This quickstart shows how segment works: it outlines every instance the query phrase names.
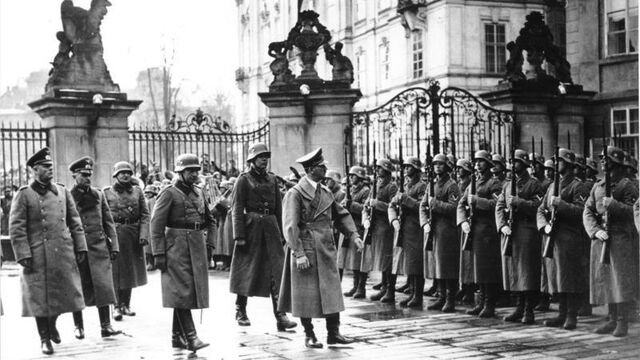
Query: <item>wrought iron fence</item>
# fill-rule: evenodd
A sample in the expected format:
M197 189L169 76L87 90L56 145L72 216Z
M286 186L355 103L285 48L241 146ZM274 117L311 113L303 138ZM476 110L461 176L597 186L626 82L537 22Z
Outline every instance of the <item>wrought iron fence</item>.
M35 152L48 145L48 131L35 124L27 125L14 124L11 122L2 122L0 125L0 141L1 155L0 157L2 173L0 175L3 187L13 185L17 187L27 184L31 178L31 174L26 164L28 158L32 156Z

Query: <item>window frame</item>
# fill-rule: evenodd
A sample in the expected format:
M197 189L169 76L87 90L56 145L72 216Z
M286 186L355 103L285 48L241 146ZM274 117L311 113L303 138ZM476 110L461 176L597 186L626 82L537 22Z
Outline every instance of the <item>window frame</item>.
M381 78L383 80L390 80L390 43L386 37L384 37L379 45L380 68Z
M413 31L410 38L411 62L411 79L414 80L420 79L425 77L424 50L424 34L423 30ZM418 43L420 47L417 51L416 46ZM419 59L416 59L416 55L419 55ZM419 38L419 42L415 41Z
M503 22L491 22L485 21L483 24L483 64L484 71L489 74L503 74L506 70L507 55L506 52L506 36L507 24ZM489 55L487 50L491 47L493 50L493 68L489 70L489 64L487 60ZM493 33L493 42L487 42L487 26L491 26ZM502 29L504 39L503 43L498 41L498 28ZM501 64L498 60L499 58L499 49L503 50L504 57Z
M638 25L638 20L636 20L636 28L632 29L628 29L629 23L629 10L635 8L638 13L639 8L638 5L630 8L629 3L632 0L625 0L624 15L625 30L610 31L609 16L610 13L614 13L621 10L613 11L609 11L608 7L610 1L606 0L604 2L604 47L605 57L610 57L621 56L638 53L638 42L636 42L636 49L634 51L630 51L630 32L636 32L636 41L639 32ZM621 52L611 53L609 47L609 37L611 33L624 33L625 37L625 49ZM638 14L635 16L638 17Z
M631 105L629 106L621 106L612 108L610 114L610 134L614 134L615 125L623 122L619 121L615 121L614 114L617 112L624 111L625 116L624 123L626 129L624 133L618 133L619 136L626 137L638 137L639 132L632 133L631 128L631 111L634 110L640 114L640 108L636 106ZM637 120L640 122L640 120L636 119Z

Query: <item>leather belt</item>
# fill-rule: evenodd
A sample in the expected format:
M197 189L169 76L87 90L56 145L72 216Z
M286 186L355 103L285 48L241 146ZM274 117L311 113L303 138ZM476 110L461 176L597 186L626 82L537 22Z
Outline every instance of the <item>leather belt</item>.
M177 223L168 225L168 227L177 229L196 230L200 230L204 229L205 225L204 223L198 222L192 223L180 222L182 223Z
M260 214L265 215L270 215L275 213L275 211L271 209L267 208L259 208L255 209L246 209L246 213L251 213L251 212Z
M139 218L134 219L126 218L114 218L114 222L121 224L126 224L126 225L139 223L138 222L139 220Z

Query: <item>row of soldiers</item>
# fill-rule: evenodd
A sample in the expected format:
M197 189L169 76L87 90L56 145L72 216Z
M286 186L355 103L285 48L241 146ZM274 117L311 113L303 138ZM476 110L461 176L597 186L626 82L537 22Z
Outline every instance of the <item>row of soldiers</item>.
M394 165L387 159L377 160L375 191L370 190L364 168L355 165L349 169L350 196L344 196L334 178L327 177L337 199L350 211L362 237L372 236L369 244L362 253L346 241L340 245L339 267L354 272L353 288L343 295L365 298L365 286L369 271L381 271L380 290L369 299L394 304L397 275L407 275L410 296L399 302L399 306L422 308L425 279L433 279L438 299L426 309L453 313L459 286L478 286L480 301L466 313L486 318L494 317L498 296L506 291L516 297L516 309L503 320L531 324L535 321L534 310L543 293L556 294L559 301L559 315L544 322L546 326L576 329L578 309L585 304L609 304L609 321L596 332L626 336L629 315L638 296L638 234L633 227L633 205L638 201L637 170L620 148L608 147L605 171L610 174L613 193L606 197L604 180L596 182L597 167L594 160L582 161L570 149L558 149L559 192L554 195L552 183L555 163L520 149L515 150L509 177L504 157L483 150L477 151L472 160L460 159L455 164L450 156L439 154L431 160L433 179L423 176L421 161L416 157L407 157L401 165L405 176L403 190L393 179ZM609 247L611 261L605 265L599 261L604 243ZM546 243L551 244L550 255L542 256ZM609 217L603 222L605 212Z

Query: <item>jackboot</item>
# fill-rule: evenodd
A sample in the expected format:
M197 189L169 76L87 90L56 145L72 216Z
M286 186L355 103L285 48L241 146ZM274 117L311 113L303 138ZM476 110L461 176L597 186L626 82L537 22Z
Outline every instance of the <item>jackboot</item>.
M366 298L366 281L368 277L368 273L364 272L359 272L359 276L358 285L356 291L353 295L353 299L362 299Z
M393 274L389 273L387 275L387 284L386 291L382 298L380 300L381 303L395 303L395 288L397 276Z
M198 338L197 334L191 313L190 309L176 309L178 313L178 318L185 335L187 342L187 349L193 352L210 345L202 341Z
M76 311L78 312L73 312L73 317L75 328L74 332L74 336L78 339L84 339L85 336L84 331L83 320L82 311Z
M305 336L305 347L310 348L322 348L323 344L319 342L313 330L313 326L310 318L300 318L301 322L304 328Z
M446 301L446 290L444 280L438 279L434 279L434 282L437 282L438 286L438 299L434 302L427 306L427 310L441 310L444 305Z
M475 300L474 294L475 294L476 285L474 284L466 284L466 289L465 287L463 298L462 296L461 302L464 304L474 304Z
M480 284L479 287L479 300L477 304L473 308L466 311L465 313L469 315L479 315L482 310L483 311L486 294L486 289L484 284Z
M623 303L617 303L617 322L615 330L613 332L613 336L618 337L623 337L627 335L628 329L629 311L632 307L630 302Z
M410 286L410 283L409 278L407 275L407 280L404 285L401 286L396 288L395 289L396 292L404 293Z
M407 304L412 300L415 295L415 293L411 292L407 298L399 302L399 306L403 307L407 307ZM413 275L408 275L407 278L407 282L409 285L408 289L413 289L415 280Z
M523 292L517 292L516 295L516 301L517 299L516 307L512 313L504 318L503 320L509 322L520 322L524 314L525 302L525 296Z
M495 316L495 310L498 294L498 284L484 284L485 293L484 302L484 306L482 310L479 314L479 318L491 318Z
M412 308L417 308L422 309L423 305L423 293L425 281L424 277L421 275L414 275L414 287L413 298L407 303L407 307Z
M151 254L145 254L145 258L147 266L146 265L146 270L149 271L157 270L156 269L155 264L153 259L153 255Z
M549 311L550 305L550 301L551 295L547 293L541 293L540 300L536 307L534 308L537 312L538 311L544 312Z
M136 314L135 312L130 309L130 302L132 293L132 289L123 289L125 290L121 290L122 297L120 298L122 299L121 310L122 315L129 316L135 316Z
M342 294L346 297L351 297L356 293L359 283L360 278L359 275L359 271L354 270L353 273L353 287L348 291Z
M271 295L273 311L274 315L276 319L277 331L285 331L289 329L295 328L298 324L296 322L292 321L287 317L286 313L277 310L278 304L278 294L276 294L272 291Z
M431 287L422 294L425 296L432 297L437 296L438 288L437 279L434 279L433 278Z
M587 293L581 293L580 296L581 301L581 305L578 311L578 316L591 316L592 314L592 307L589 301L589 294Z
M460 288L456 293L455 298L456 301L458 301L462 302L462 298L463 299L468 288L468 284L462 284Z
M102 338L111 336L118 335L122 333L122 331L114 329L111 325L110 321L109 306L101 306L97 308L98 310L99 317L101 328L101 334Z
M524 315L522 319L522 323L527 325L531 325L535 323L535 319L534 310L535 307L538 302L538 291L525 291L525 306Z
M372 288L372 290L382 290L383 286L386 286L387 282L387 274L386 272L382 272L382 275L381 282L373 285Z
M57 329L56 324L57 319L57 315L48 318L49 332L49 337L51 341L57 344L61 344L61 340L60 335Z
M441 280L445 282L446 292L446 301L444 305L441 310L442 312L446 313L450 313L455 312L455 296L457 289L457 279L447 279L445 280Z
M182 327L181 329L180 321L177 309L173 309L172 332L172 347L174 348L187 349L187 343Z
M553 318L548 319L544 321L544 325L548 327L559 327L564 325L567 319L568 305L568 296L571 294L565 293L559 293L557 296L559 304L558 316Z
M120 304L115 304L114 307L113 315L113 319L116 321L121 321L123 317Z
M340 323L339 318L339 313L335 313L326 316L327 340L328 345L338 344L342 344L340 345L350 344L356 341L351 338L342 335L339 331L339 327Z
M43 354L50 355L54 353L53 348L50 340L48 319L45 317L35 317L38 332L40 337L41 343L41 350Z
M580 294L572 293L565 294L567 306L567 316L562 328L566 330L571 330L576 329L577 325L577 316L581 301Z
M611 303L608 306L608 321L604 324L599 327L595 330L595 333L600 334L608 334L613 332L617 327L618 312L618 308L617 304Z

